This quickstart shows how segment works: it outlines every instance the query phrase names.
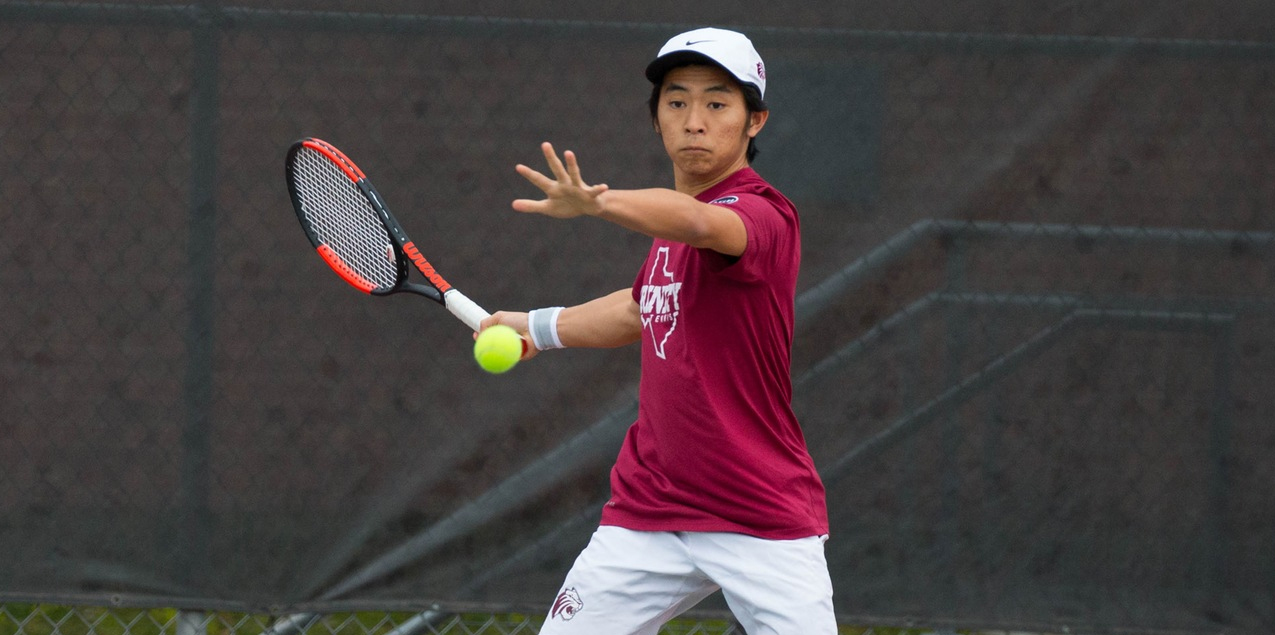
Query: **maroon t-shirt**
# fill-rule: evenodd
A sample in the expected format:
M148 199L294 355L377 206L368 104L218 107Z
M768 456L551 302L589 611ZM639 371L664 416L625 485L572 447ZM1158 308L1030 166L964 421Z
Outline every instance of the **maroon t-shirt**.
M792 539L828 533L824 490L791 407L790 367L795 291L800 259L799 221L793 204L748 167L698 196L698 200L734 210L747 227L748 244L739 258L656 238L632 289L643 321L640 403L637 421L630 428L611 475L612 496L603 509L602 524L651 531L708 531L741 533L771 539Z

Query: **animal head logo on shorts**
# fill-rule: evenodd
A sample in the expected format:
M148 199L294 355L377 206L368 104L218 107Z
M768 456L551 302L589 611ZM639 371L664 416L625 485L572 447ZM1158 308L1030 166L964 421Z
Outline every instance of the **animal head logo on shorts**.
M550 619L561 617L564 621L571 620L584 606L579 594L574 587L570 587L563 590L558 596L553 605L550 615Z

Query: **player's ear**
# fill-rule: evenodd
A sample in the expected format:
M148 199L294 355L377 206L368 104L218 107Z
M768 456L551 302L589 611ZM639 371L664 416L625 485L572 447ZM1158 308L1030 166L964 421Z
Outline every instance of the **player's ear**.
M653 128L655 132L657 135L661 134L660 124L659 126L658 120L654 119L652 121Z
M750 114L750 119L748 129L748 136L751 138L756 136L764 126L768 119L769 111L755 111Z

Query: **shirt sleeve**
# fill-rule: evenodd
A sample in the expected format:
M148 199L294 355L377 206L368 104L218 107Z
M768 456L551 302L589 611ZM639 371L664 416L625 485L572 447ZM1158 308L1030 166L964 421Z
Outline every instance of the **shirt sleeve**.
M772 201L762 196L749 193L730 197L733 201L715 201L711 203L734 211L744 224L747 235L746 247L743 254L736 258L713 252L716 257L712 258L713 270L744 281L764 280L767 272L774 270L777 263L783 259L796 233L794 219Z

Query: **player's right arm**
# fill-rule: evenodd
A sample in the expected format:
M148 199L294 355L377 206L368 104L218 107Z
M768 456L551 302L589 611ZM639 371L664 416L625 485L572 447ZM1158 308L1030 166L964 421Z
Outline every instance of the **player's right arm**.
M627 345L640 339L642 328L638 304L633 299L631 289L625 288L588 302L564 309L558 319L558 332L560 341L568 347L609 348Z
M557 319L558 338L565 347L594 348L611 348L627 345L640 339L642 327L638 304L633 299L631 289L625 288L593 300L563 309ZM498 311L481 322L482 330L498 323L512 327L530 343L528 314L523 312ZM522 359L529 359L539 352L534 346L529 346Z

